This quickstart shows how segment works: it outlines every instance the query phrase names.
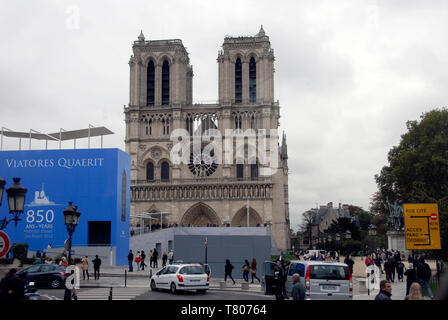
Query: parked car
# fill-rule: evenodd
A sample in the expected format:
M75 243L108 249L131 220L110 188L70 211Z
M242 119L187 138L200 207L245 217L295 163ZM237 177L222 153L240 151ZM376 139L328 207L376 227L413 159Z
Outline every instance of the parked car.
M34 282L34 286L37 288L47 288L49 287L54 289L63 287L67 276L65 272L66 268L57 264L37 264L26 268L18 272L18 274L26 273L25 283Z
M287 297L291 297L292 285L293 287L292 278L293 274L298 273L305 286L306 292L305 299L312 300L353 300L353 287L352 278L347 264L341 263L317 261L291 261L285 286Z
M172 264L166 266L161 270L152 276L150 282L151 290L166 289L170 290L170 292L174 294L179 290L195 290L199 293L205 293L209 288L210 279L200 264Z

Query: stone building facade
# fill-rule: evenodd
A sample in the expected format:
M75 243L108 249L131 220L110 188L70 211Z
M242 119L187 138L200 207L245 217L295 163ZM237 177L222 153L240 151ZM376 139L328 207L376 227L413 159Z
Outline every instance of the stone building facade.
M286 137L283 133L281 146L276 131L279 125L280 111L279 103L274 100L274 55L269 39L262 27L257 35L245 37L226 37L217 58L219 73L219 100L212 104L194 104L192 91L193 69L189 62L189 55L181 40L146 40L142 32L133 45L133 54L130 59L130 103L124 108L126 127L126 150L131 156L131 215L161 212L168 213L162 223L170 225L228 227L264 226L269 227L277 250L290 249L290 230L288 196L288 170ZM260 142L258 134L266 132L266 154L271 162L261 161L250 152L247 138L243 139L244 150L234 139L225 135L225 130L247 132L251 129L258 133L256 141ZM244 159L231 154L231 162L221 161L219 155L226 157L225 151L215 147L207 149L210 142L204 141L203 134L210 131L222 134L222 146L227 143L236 149L241 148ZM183 162L173 161L173 154L182 139L176 137L177 128L187 133L191 153L180 152ZM193 139L198 136L203 138L199 142L201 154L194 153Z

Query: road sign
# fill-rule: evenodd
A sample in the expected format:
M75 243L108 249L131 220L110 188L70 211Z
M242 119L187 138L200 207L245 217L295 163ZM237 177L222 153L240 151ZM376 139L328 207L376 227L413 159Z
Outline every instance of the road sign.
M1 231L0 232L0 258L3 258L8 252L10 248L10 240L8 236L5 232Z
M438 204L404 204L403 207L404 211L405 225L406 249L409 250L434 250L441 249Z

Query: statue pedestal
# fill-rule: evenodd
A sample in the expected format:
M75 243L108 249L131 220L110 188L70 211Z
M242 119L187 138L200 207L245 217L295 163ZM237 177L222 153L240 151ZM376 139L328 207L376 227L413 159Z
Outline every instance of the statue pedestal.
M388 249L391 250L397 250L401 252L408 253L406 249L405 236L405 232L403 231L389 231L387 232L388 242Z

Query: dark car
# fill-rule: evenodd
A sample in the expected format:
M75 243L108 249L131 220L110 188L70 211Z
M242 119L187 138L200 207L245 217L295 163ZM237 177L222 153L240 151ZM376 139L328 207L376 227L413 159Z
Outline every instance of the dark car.
M64 286L65 282L67 276L65 271L66 269L65 267L55 264L36 264L22 270L17 273L19 274L26 273L26 283L34 282L36 288L61 288Z

